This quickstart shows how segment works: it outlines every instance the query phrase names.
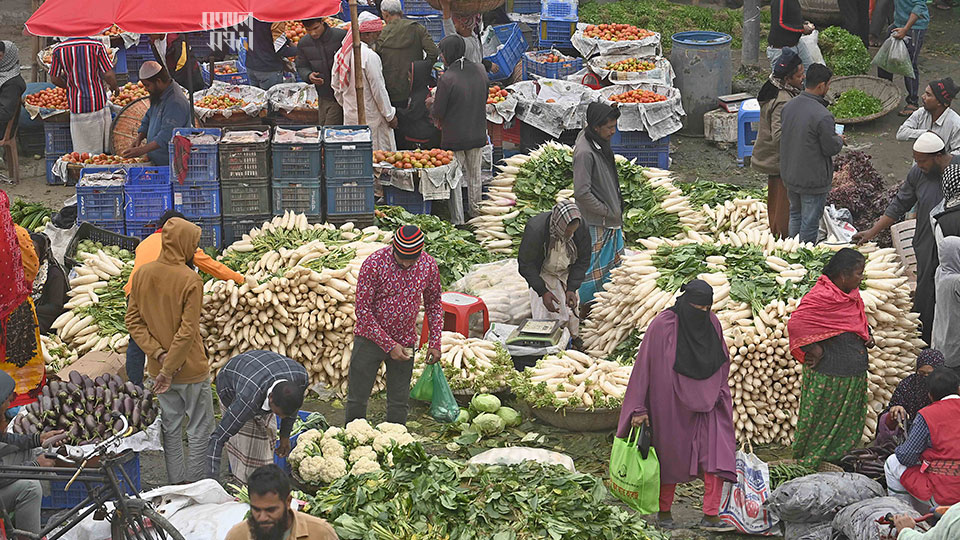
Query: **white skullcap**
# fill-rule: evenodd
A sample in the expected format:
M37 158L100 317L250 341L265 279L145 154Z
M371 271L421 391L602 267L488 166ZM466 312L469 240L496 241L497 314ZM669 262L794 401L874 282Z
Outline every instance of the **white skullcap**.
M928 131L920 135L913 146L913 150L920 153L929 154L937 153L943 151L945 147L944 141L936 134L930 131Z
M367 11L359 12L358 19L360 23L371 21L379 19L376 15L372 13Z
M142 64L139 71L139 79L142 80L148 79L155 76L162 70L162 66L158 62L154 61L147 61Z
M380 11L393 14L403 14L403 9L400 0L383 0L380 6Z

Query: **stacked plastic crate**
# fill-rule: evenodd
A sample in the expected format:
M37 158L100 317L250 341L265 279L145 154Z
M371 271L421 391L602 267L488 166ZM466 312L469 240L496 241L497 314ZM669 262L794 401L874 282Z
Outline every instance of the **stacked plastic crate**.
M337 225L349 222L365 226L373 224L374 194L372 134L369 126L324 126L323 131L323 163L326 204L326 220Z
M159 218L167 211L173 208L173 197L170 179L170 168L166 166L152 166L132 167L127 170L127 178L124 186L126 235L142 239L156 231L159 226Z
M575 31L578 20L578 5L577 0L542 0L540 23L540 38L539 45L541 49L557 48L572 49L571 37Z
M435 42L439 43L444 37L443 19L442 12L435 9L429 4L427 0L402 0L403 11L406 18L414 21L425 27Z
M271 208L270 162L269 157L270 132L255 132L263 135L263 139L256 142L246 142L250 137L241 142L231 142L231 131L227 130L224 134L219 147L220 183L223 221L223 245L226 246L241 238L244 233L270 219Z
M137 44L125 50L125 59L128 78L129 82L135 83L139 81L139 70L143 63L147 61L151 61L155 59L151 45L149 41L149 35L143 34Z
M187 173L182 183L176 178L171 177L174 209L182 213L187 219L200 226L202 230L200 248L212 247L220 248L222 244L222 217L220 201L220 186L218 172L218 148L222 130L215 128L176 128L173 134L188 137L192 135L212 135L217 142L209 144L191 144ZM171 164L175 161L173 143L169 147Z
M124 169L113 171L101 167L83 168L76 188L77 204L77 222L82 223L86 222L105 230L119 234L124 234L125 229L124 210L124 183L126 176ZM92 174L105 173L103 178L92 179Z
M288 210L295 213L303 213L309 218L320 220L323 216L323 210L321 192L321 131L315 126L284 126L275 128L272 144L272 207L274 215L281 215Z
M63 180L53 174L53 165L61 156L67 153L72 152L73 148L69 122L43 122L44 138L44 152L46 159L46 180L47 184L64 184Z

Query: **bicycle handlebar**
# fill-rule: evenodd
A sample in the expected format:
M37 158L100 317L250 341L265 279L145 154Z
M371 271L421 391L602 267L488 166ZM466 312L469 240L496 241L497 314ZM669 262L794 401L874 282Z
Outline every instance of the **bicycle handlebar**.
M124 438L130 434L129 422L125 416L117 412L111 412L110 418L114 420L120 420L122 424L121 429L99 443L89 452L85 454L79 451L72 456L68 450L68 455L65 456L58 453L46 456L48 457L71 465L78 465L103 452L109 446L119 439Z

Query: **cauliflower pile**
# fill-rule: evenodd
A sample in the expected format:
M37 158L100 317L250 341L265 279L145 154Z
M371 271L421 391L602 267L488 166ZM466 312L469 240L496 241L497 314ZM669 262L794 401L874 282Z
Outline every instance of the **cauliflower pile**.
M329 484L349 474L357 476L364 474L381 472L384 466L392 466L393 461L392 450L416 442L404 425L383 422L374 428L365 419L358 419L347 424L346 429L331 427L324 432L314 429L309 430L301 434L287 460L306 482L313 484Z

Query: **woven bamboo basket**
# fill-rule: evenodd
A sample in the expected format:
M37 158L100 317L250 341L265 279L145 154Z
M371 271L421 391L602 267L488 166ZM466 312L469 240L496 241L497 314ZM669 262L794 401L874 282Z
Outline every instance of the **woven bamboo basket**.
M869 75L855 75L835 78L831 80L827 100L831 102L835 101L839 95L848 90L856 89L864 92L881 100L883 109L879 112L871 115L852 118L836 118L836 122L840 124L854 124L872 121L887 115L899 106L903 96L899 87L890 81Z
M467 15L468 14L477 14L486 12L495 9L504 4L504 0L452 0L451 4L451 8L454 13ZM439 0L428 0L429 4L436 10L443 10Z
M138 131L142 120L150 106L148 97L143 97L124 106L117 115L113 122L110 137L110 146L113 150L113 153L118 155L122 154L124 150L131 148L133 144L138 138Z
M531 410L534 416L548 425L574 432L590 432L615 430L619 421L620 409L604 409L588 410L583 408L565 409L558 411L551 408L538 408L532 407Z

